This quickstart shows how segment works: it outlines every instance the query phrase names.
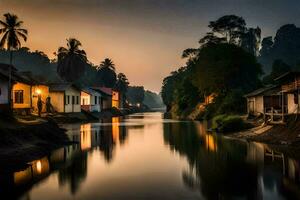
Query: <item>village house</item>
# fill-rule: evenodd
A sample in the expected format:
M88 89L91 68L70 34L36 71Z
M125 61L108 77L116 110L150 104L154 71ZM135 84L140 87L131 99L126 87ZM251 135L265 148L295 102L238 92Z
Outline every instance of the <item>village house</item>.
M51 103L53 107L56 112L65 113L81 112L80 98L81 94L81 90L72 84L64 83L60 84L54 84L50 85L49 92L49 94L51 99Z
M111 88L101 87L92 87L92 89L100 93L101 93L102 100L100 105L101 111L103 110L112 108L112 90Z
M254 91L244 96L247 98L247 106L248 114L251 115L257 116L261 115L271 120L271 122L277 122L281 123L285 121L285 116L293 114L299 114L300 111L299 106L299 100L300 78L300 72L288 72L279 77L275 79L277 85L269 85Z
M17 72L17 69L12 66L4 64L0 64L0 84L1 84L0 88L1 92L0 97L1 110L10 110L9 104L13 110L18 113L26 114L30 114L33 112L38 112L37 103L37 96L41 96L42 101L45 101L49 94L49 90L48 86L42 84L32 79L29 73L25 73ZM9 73L11 73L11 82L12 88L9 93ZM46 109L44 105L42 112L46 112ZM11 72L9 71L9 67L11 67Z
M37 114L38 112L38 98L41 98L41 100L43 104L41 112L46 112L46 105L45 107L46 98L49 97L49 86L48 86L37 81L32 78L31 73L27 72L20 72L22 73L18 73L18 78L13 85L12 92L12 100L14 112L15 111L19 113L24 113L28 114L33 113Z
M102 101L102 97L101 92L98 91L90 88L85 88L81 90L81 109L82 109L89 112L100 112L101 110Z

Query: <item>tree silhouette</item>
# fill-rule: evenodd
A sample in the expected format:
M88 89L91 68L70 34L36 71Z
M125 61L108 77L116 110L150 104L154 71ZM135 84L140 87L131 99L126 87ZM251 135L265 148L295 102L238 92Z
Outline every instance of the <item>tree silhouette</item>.
M72 82L76 80L81 77L84 73L87 62L87 57L85 51L78 48L82 45L77 39L73 38L69 38L68 40L67 38L67 48L63 47L59 47L57 55L58 61L57 68L57 72L62 79L69 82Z
M235 15L227 15L225 16L224 16L215 21L212 21L210 22L208 27L212 29L212 32L222 35L222 37L226 39L228 43L235 44L236 44L245 30L246 28L246 23L244 19Z
M100 84L103 86L107 87L112 88L115 86L117 80L117 76L115 70L115 66L112 60L108 58L105 59L105 60L101 62L98 68L98 72L97 75L98 75L97 79L98 79Z
M0 25L2 26L0 29L0 34L2 34L3 35L0 41L0 46L1 48L5 48L10 51L10 64L12 64L12 51L15 50L19 49L21 46L21 42L19 38L22 38L26 43L27 39L27 36L28 32L26 29L22 28L23 21L19 21L18 16L10 13L6 13L5 15L4 13L4 20L0 20Z
M116 89L117 89L122 93L126 93L128 88L129 83L127 78L125 74L123 73L119 73L117 76Z

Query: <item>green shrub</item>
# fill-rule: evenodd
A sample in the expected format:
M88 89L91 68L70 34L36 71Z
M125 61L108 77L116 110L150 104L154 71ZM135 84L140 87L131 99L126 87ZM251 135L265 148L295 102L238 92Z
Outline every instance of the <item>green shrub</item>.
M236 115L219 115L213 118L212 128L218 131L219 132L227 133L230 132L240 131L250 127L251 126L247 123L245 123L241 117Z

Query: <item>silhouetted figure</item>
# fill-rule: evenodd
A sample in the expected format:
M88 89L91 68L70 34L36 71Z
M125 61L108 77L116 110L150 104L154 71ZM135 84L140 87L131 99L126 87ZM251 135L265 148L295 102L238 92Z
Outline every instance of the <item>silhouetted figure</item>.
M51 113L51 97L48 96L46 99L46 111L47 113Z
M43 104L42 106L43 103L41 99L41 95L38 95L37 105L38 111L38 116L41 116L42 108Z

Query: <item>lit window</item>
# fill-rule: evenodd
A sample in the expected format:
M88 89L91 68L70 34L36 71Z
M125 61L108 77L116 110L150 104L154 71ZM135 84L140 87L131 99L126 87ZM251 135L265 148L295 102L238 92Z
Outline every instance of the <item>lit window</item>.
M24 100L23 95L23 90L15 90L14 93L14 103L19 104L23 104Z

